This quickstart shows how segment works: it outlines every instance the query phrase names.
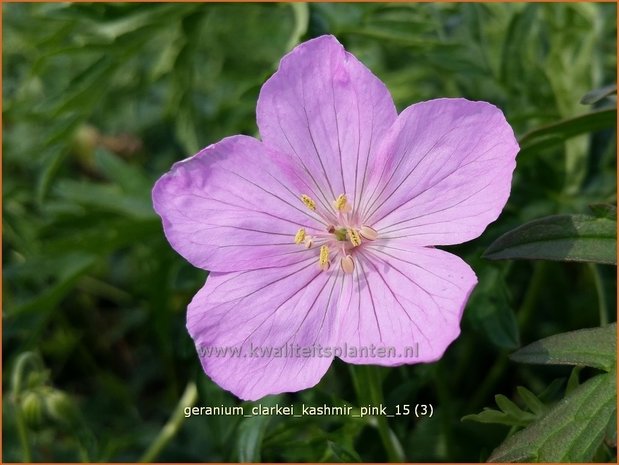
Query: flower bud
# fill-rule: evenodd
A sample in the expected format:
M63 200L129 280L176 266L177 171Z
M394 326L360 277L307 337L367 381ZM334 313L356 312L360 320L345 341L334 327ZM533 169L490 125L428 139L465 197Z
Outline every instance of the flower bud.
M68 426L75 424L78 418L78 414L74 404L70 397L62 391L54 389L50 389L49 393L45 397L45 402L46 412L51 419L58 423Z
M44 424L44 408L43 401L40 394L35 391L29 391L24 393L21 399L19 407L21 411L24 420L27 426L33 429L38 429Z

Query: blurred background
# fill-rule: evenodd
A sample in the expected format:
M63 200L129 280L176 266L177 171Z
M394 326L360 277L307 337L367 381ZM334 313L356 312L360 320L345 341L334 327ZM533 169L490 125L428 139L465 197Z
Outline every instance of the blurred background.
M185 308L208 274L187 264L167 243L150 201L151 185L175 162L224 137L240 133L256 135L255 106L260 86L276 69L280 58L300 41L330 32L387 84L400 111L414 102L441 97L466 97L499 105L520 138L529 133L518 160L511 198L502 216L476 241L447 249L464 258L475 269L480 281L465 312L462 334L439 363L379 370L386 404L433 404L433 418L400 417L388 423L405 461L484 461L512 427L460 419L494 404L495 393L519 402L515 389L522 385L550 404L561 398L572 369L516 364L507 358L516 348L550 335L616 321L616 267L604 265L533 261L488 261L480 255L500 235L529 220L557 213L590 213L589 204L616 203L616 121L600 110L617 107L615 96L581 99L590 91L616 82L616 4L511 4L201 4L45 3L3 5L3 357L3 461L387 461L388 457L374 418L324 417L183 417L183 405L240 405L240 401L219 388L204 375L185 327ZM317 388L262 401L332 405L367 403L350 367L337 360ZM538 138L535 131L566 119L574 123ZM595 460L615 460L613 444L598 450Z

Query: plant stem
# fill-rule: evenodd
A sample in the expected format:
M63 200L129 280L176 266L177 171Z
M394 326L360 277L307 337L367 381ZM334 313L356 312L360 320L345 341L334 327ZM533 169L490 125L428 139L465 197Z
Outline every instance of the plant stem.
M198 394L195 382L191 381L187 385L184 392L179 401L171 417L161 430L156 438L145 452L140 459L140 463L152 462L176 434L185 418L184 411L186 407L192 407L197 400Z
M28 438L27 428L24 422L22 414L20 410L20 406L16 404L15 407L15 416L20 442L22 448L23 460L21 460L25 463L31 463L31 455Z
M377 407L381 405L385 405L382 387L382 382L379 370L376 366L356 366L352 369L353 377L353 383L356 387L358 399L360 404L367 404ZM403 449L397 437L389 427L386 416L378 415L375 418L378 431L390 462L406 462ZM366 396L361 390L365 387Z
M517 319L521 335L533 312L536 303L543 289L546 268L547 264L541 261L533 264L533 270L521 305L517 312ZM470 410L480 407L491 393L504 371L508 365L508 355L502 352L498 357L482 383L476 391L475 395L468 405Z
M525 327L528 322L536 303L542 290L543 281L545 277L545 273L547 266L546 262L541 261L533 264L533 269L531 278L529 282L525 296L517 314L517 318L521 332Z
M26 425L22 414L20 402L21 398L24 379L28 366L34 371L42 372L44 368L38 355L33 352L24 352L18 356L14 366L11 378L11 384L12 398L14 402L16 424L23 455L23 462L27 463L31 461L32 454L31 453L28 438L28 429Z

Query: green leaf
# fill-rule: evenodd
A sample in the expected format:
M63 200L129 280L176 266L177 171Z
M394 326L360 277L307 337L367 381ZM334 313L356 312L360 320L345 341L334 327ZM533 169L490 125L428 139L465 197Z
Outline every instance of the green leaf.
M586 462L591 460L605 438L609 423L613 422L616 409L616 372L612 372L594 377L579 387L550 410L546 416L510 437L490 455L489 462Z
M358 463L362 461L358 454L352 449L345 446L346 445L339 444L333 441L328 441L328 446L329 450L335 459L341 462L346 463Z
M533 130L522 136L519 141L521 148L519 156L526 154L533 153L551 146L563 143L566 140L578 135L616 127L616 108L596 111L583 115L568 119Z
M478 414L473 414L462 417L461 421L474 421L479 423L492 424L500 424L510 426L515 426L524 427L530 424L535 418L535 416L527 412L520 411L521 413L517 416L502 411L486 408Z
M605 204L599 203L601 204L593 204L589 206L592 211L596 217L601 218L605 218L610 219L616 221L617 219L617 210L616 205L609 204Z
M14 307L9 309L6 316L14 316L20 314L32 312L36 312L40 313L51 310L57 306L61 301L73 288L78 279L92 268L96 261L96 257L81 253L74 253L64 257L65 266L59 266L59 273L57 281L52 285L39 293L31 299Z
M54 191L59 197L65 200L74 202L88 207L101 209L106 211L118 213L122 215L142 220L155 218L155 216L148 191L143 191L137 194L126 194L116 185L102 184L98 184L82 181L76 181L65 179L56 184Z
M518 325L514 313L510 304L509 293L505 283L505 272L497 267L485 266L480 268L479 284L475 289L469 301L469 310L464 317L479 331L498 347L509 349L517 349L520 345L520 341Z
M499 394L495 396L495 402L502 411L486 408L478 414L464 416L461 421L469 420L481 423L498 424L502 424L510 426L518 426L523 427L529 425L537 416L529 412L524 411L506 396Z
M95 149L95 159L96 165L103 174L112 182L118 184L125 192L138 195L141 193L149 191L151 183L140 168L127 162L120 157L102 148Z
M271 417L270 415L259 415L244 419L238 428L237 435L236 454L239 462L260 462L261 458L260 453L263 439ZM268 407L276 404L281 398L281 396L271 396L261 400L261 405Z
M590 105L598 102L609 96L617 93L617 84L611 84L591 91L586 94L582 98L580 102L586 105Z
M504 395L499 394L495 396L495 401L497 405L502 411L511 416L515 418L526 418L526 413L521 409L512 401Z
M590 262L613 264L617 264L616 247L616 221L605 218L599 218L583 215L555 215L532 221L504 234L491 244L485 252L484 257L490 259L544 259L548 260Z
M587 366L609 371L616 365L616 322L605 327L579 330L560 334L537 341L513 353L510 358L516 362L538 364L572 365Z

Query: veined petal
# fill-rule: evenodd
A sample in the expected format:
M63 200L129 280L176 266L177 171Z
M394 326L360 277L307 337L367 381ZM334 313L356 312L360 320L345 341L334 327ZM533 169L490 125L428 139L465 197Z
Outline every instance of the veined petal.
M377 186L362 204L362 211L367 223L379 231L382 238L407 237L417 245L444 245L464 242L480 235L489 223L497 218L508 199L518 146L512 130L499 109L490 104L459 99L439 99L413 105L404 110L385 138L378 161L383 166Z
M359 356L350 356L351 350L347 351L348 356L340 357L346 362L358 364L376 364L389 366L434 361L440 358L448 346L460 333L459 325L466 301L477 281L476 276L469 266L456 256L437 249L415 246L402 241L378 241L367 247L358 257L353 279L347 280L342 296L340 344L355 348ZM373 345L374 352L369 351Z
M254 400L270 394L296 391L311 387L318 383L332 362L333 356L316 356L317 347L329 347L337 337L338 324L336 309L343 281L337 278L340 272L326 273L318 271L315 260L303 260L290 266L234 273L211 273L205 285L189 304L187 326L196 345L205 372L218 384L243 399Z
M304 207L294 192L290 191L285 180L288 174L276 160L278 155L266 151L261 141L245 136L233 136L206 148L193 157L175 164L172 169L157 182L153 191L153 206L162 219L166 237L175 250L195 266L213 271L239 271L288 264L296 261L307 251L294 244L295 233L302 227L315 227L320 224L313 213Z
M282 59L278 70L262 87L257 106L257 121L261 137L265 144L291 156L292 160L305 174L305 183L320 193L320 201L330 205L341 193L346 193L353 208L358 204L363 186L367 183L371 167L370 163L382 136L396 119L397 115L391 96L383 83L352 55L332 36L324 36L302 43Z

